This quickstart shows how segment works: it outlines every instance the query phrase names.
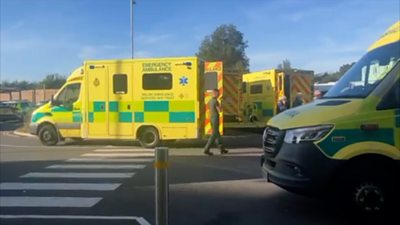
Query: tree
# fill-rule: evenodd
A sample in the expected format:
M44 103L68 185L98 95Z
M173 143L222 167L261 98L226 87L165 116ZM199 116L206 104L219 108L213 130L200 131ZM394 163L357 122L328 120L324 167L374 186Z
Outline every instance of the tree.
M354 62L350 64L345 64L340 67L339 72L341 76L345 74L343 73L345 73L356 63Z
M38 82L32 82L24 80L20 81L17 80L10 82L6 80L3 80L0 85L0 89L13 88L11 89L20 90L26 90L39 88L43 88L43 84L47 89L57 89L61 87L66 81L66 79L64 76L57 74L48 74L42 81Z
M342 64L344 65L340 66L339 71L332 73L326 73L326 71L323 75L319 76L316 76L315 79L316 82L326 83L327 82L334 82L340 79L355 63L354 62L349 64Z
M37 87L37 83L35 82L30 82L25 80L19 81L15 80L15 81L10 82L6 80L4 80L0 85L0 89L4 89L9 88L17 90L24 90L33 89Z
M283 63L278 64L277 67L278 70L286 71L290 71L293 70L292 65L291 67L291 62L287 59L285 59L281 62Z
M66 81L66 79L65 77L58 74L50 74L46 76L40 83L41 86L45 85L45 88L50 89L57 89L61 87Z
M243 72L249 72L249 60L246 55L245 50L248 46L246 41L244 41L243 35L244 34L237 30L236 26L230 24L228 25L222 25L216 28L216 29L210 36L206 36L202 42L198 52L196 55L200 58L207 61L217 61L221 60L224 64L224 68L228 70L233 70Z

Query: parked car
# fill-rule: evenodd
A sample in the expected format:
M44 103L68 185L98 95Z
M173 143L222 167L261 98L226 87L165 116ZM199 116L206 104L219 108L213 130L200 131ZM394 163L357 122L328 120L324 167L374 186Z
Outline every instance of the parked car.
M0 121L21 121L23 118L22 114L15 108L10 105L4 104L5 103L0 103Z
M35 106L34 103L24 100L20 101L10 101L2 102L5 104L17 109L19 112L20 113L24 116L32 109L36 107Z

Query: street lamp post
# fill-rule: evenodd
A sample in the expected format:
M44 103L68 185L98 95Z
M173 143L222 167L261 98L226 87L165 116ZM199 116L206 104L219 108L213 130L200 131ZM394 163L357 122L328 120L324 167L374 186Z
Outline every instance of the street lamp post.
M133 60L134 56L134 34L133 30L134 26L134 20L133 22L134 16L134 4L136 4L135 0L130 0L131 4L130 5L130 15L131 31L131 57Z

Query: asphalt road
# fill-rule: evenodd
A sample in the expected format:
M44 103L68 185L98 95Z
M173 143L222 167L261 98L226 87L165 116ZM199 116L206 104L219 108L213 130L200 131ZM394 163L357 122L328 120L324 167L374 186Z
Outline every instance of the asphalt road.
M0 225L13 224L46 225L55 224L70 225L81 224L94 225L111 224L115 225L134 224L146 225L155 223L155 199L153 157L154 152L142 148L134 141L97 141L67 142L55 147L43 147L36 138L16 136L9 131L18 125L1 124L0 145ZM260 176L260 135L254 134L229 136L223 139L231 152L225 156L217 155L211 157L202 155L202 148L204 141L186 141L166 143L170 150L169 187L169 225L263 225L268 224L319 225L356 224L368 222L372 224L391 224L387 221L362 220L358 218L348 218L348 214L340 210L341 206L331 204L322 200L308 198L292 194L272 184L265 182Z

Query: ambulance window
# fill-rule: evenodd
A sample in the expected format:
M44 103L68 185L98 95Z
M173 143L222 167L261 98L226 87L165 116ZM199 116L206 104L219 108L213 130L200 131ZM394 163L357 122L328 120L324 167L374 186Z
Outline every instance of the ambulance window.
M377 110L400 109L400 80L398 80L393 86L390 90L382 99L382 100L377 107Z
M262 92L262 84L258 84L256 85L251 85L250 88L250 94L261 94Z
M158 74L143 74L143 81L142 86L144 90L167 90L172 89L172 74L168 73L160 73Z
M72 103L76 102L79 98L80 92L80 83L73 83L75 84L70 84L65 87L57 97L56 100L56 104L54 105L61 105L67 107L72 107Z
M324 98L364 98L368 96L390 72L400 60L400 42L399 41L383 46L370 51L365 55L343 75L340 79L324 96Z
M113 90L114 94L126 94L127 92L127 75L125 74L114 74L113 79Z

